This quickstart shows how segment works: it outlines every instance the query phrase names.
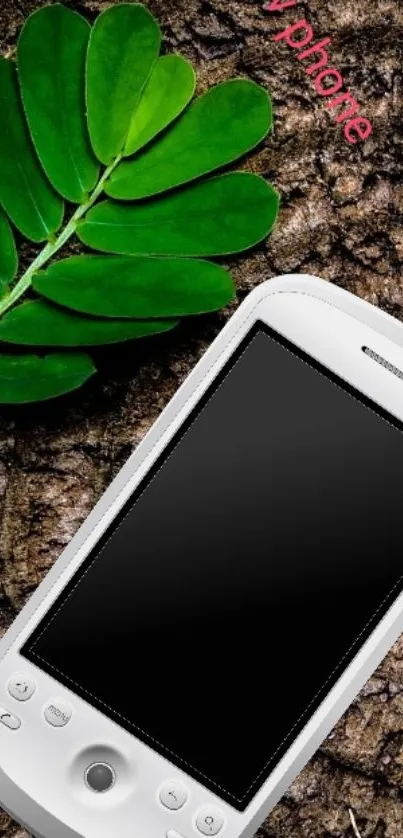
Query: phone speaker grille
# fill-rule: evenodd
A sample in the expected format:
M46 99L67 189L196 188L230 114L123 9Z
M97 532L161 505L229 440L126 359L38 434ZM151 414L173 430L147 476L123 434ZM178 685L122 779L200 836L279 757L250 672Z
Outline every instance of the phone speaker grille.
M403 370L401 370L388 361L371 349L363 345L362 351L373 360L380 365L397 377L401 380L403 380Z

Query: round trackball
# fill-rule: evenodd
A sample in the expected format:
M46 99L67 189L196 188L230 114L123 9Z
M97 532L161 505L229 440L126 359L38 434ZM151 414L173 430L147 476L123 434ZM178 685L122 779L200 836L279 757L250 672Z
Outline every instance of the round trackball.
M85 781L87 786L93 791L98 793L102 793L107 791L114 785L116 777L114 769L106 763L98 762L90 765L85 772Z

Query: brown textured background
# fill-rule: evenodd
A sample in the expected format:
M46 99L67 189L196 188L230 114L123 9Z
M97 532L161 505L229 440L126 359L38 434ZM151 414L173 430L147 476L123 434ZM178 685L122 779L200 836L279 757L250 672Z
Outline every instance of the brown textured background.
M233 264L240 298L255 285L274 275L291 271L311 272L338 284L403 318L402 130L402 82L403 6L400 0L310 0L276 15L263 12L260 3L243 0L149 0L148 5L161 21L168 49L175 48L196 62L200 89L236 74L248 75L272 91L276 120L274 136L246 165L270 178L282 194L282 209L278 226L266 245ZM188 322L172 335L98 354L102 374L76 395L40 406L14 410L2 409L0 416L0 496L1 500L0 635L90 510L96 500L220 328L229 312ZM353 808L362 838L400 838L403 834L403 639L390 653L373 678L261 829L262 838L353 838L348 809ZM333 64L343 72L347 84L374 122L374 136L362 146L349 146L323 106L291 50L272 41L273 32L306 14L320 37L333 36ZM0 0L0 51L8 55L13 50L20 26L28 13L44 4L39 0ZM0 811L0 838L22 838L25 834ZM91 17L108 4L94 0L66 4ZM270 691L279 692L282 686L274 683L267 691L270 713ZM335 623L343 618L343 602L338 613L331 616Z

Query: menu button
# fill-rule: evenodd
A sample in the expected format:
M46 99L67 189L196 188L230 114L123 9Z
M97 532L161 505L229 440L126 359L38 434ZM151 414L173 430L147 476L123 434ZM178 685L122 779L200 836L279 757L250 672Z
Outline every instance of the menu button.
M47 704L44 711L44 717L49 724L55 727L63 727L67 725L71 718L73 712L71 706L64 701L56 699Z

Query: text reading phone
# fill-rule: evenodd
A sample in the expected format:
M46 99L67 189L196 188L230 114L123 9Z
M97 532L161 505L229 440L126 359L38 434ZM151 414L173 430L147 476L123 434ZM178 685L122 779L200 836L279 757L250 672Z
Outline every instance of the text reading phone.
M32 834L46 838L186 838L251 836L403 630L401 538L401 485L403 470L403 327L396 321L345 292L310 276L287 276L262 284L239 308L136 451L3 640L0 649L0 801Z

